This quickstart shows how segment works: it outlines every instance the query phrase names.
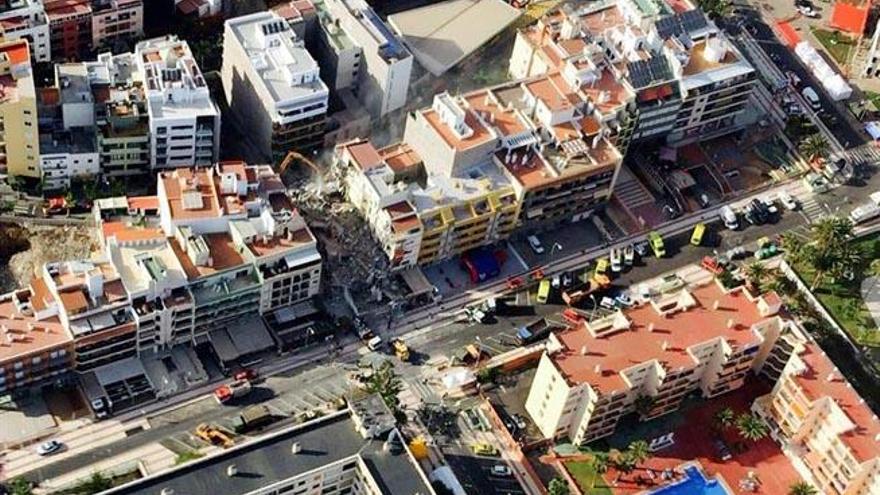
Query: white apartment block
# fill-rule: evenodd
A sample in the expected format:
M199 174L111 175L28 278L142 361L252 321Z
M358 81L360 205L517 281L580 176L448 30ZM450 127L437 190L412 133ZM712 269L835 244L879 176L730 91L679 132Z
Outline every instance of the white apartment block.
M326 46L330 47L335 89L351 88L373 118L379 118L402 107L406 102L413 62L413 57L387 25L364 0L316 0L315 5L318 10Z
M220 127L220 112L210 95L208 86L186 42L170 36L143 41L136 45L135 52L139 76L143 78L149 119L151 167L160 169L187 166L207 166L217 161L219 155Z
M770 393L755 400L752 409L770 425L771 436L782 445L789 456L798 459L793 463L802 476L822 493L829 495L868 495L880 493L880 422L870 408L814 341L802 339L791 344L794 351L782 370L778 380Z
M0 37L7 40L28 39L31 55L35 62L47 62L51 59L49 23L41 0L0 0Z
M261 12L225 21L222 75L224 90L234 121L248 139L254 151L250 161L275 162L289 150L311 150L323 145L329 94L329 90L320 78L319 67L284 18L273 12Z
M755 298L740 288L728 292L714 282L703 286L656 297L650 302L589 321L552 336L547 351L541 358L525 407L541 432L548 439L568 438L575 443L582 444L613 434L620 418L628 413L638 412L643 421L676 411L685 396L698 389L704 397L713 397L740 387L748 373L760 371L789 324L776 316L782 302L774 292Z

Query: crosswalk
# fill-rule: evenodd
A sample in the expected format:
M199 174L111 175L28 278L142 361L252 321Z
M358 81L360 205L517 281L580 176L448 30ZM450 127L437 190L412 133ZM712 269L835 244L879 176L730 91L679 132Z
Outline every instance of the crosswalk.
M813 194L808 193L798 196L801 204L800 213L805 219L807 223L813 223L829 213L826 210Z
M863 164L880 164L880 150L871 143L867 144L861 145L846 151L846 158L848 162L854 165Z

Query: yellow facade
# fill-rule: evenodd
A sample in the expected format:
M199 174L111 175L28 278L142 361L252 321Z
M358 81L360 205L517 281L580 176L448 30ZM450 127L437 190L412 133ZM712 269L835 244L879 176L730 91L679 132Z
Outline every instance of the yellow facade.
M4 163L10 176L21 176L39 179L41 175L39 164L39 139L35 91L30 62L30 53L26 39L11 41L0 41L0 163Z

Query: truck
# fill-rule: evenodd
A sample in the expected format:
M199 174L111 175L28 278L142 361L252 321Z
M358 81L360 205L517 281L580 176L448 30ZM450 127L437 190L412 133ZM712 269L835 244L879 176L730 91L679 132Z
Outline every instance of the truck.
M242 380L237 380L230 383L217 387L214 391L214 398L221 404L226 404L234 399L242 397L251 392L252 388L250 381L246 379Z
M880 206L872 202L858 206L850 212L849 217L853 224L858 224L872 220L880 216Z
M563 291L562 296L563 301L569 306L574 305L590 295L604 288L609 284L606 283L602 284L603 281L593 277L585 284L573 290L567 290Z
M246 408L234 419L232 424L235 432L241 434L249 432L257 428L268 425L277 419L271 412L266 405L255 405Z
M400 360L405 362L410 360L410 352L407 345L403 341L399 339L395 339L393 342L393 346L395 354Z
M359 317L355 317L353 324L355 332L357 333L359 339L373 352L379 350L384 346L381 337L375 335L366 323Z
M543 317L517 329L515 338L517 345L521 346L533 343L547 336L554 327Z

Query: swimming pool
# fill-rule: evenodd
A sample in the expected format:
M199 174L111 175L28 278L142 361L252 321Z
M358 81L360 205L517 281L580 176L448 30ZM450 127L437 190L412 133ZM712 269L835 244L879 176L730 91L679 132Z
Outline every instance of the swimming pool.
M651 492L652 495L731 495L719 481L715 479L708 480L697 466L690 466L685 469L686 478L675 483Z

